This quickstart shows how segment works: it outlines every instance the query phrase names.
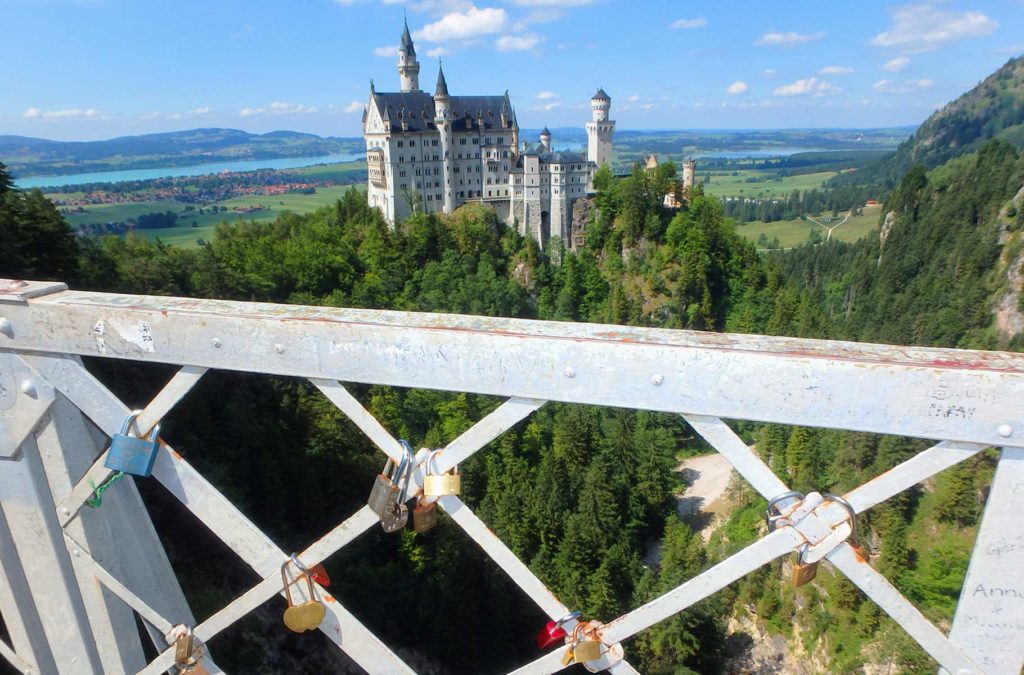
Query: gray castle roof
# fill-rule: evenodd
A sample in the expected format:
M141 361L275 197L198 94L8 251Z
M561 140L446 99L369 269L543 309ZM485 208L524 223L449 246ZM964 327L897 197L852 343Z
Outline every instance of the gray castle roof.
M441 64L439 62L439 70L435 94L435 98L442 97L449 98L449 92Z
M371 105L377 106L382 118L390 121L392 133L402 133L402 119L406 120L406 131L411 132L433 131L437 128L434 123L435 111L434 97L422 91L391 93L371 92ZM503 110L512 127L517 126L516 117L507 92L503 95L493 96L449 96L449 107L453 118L452 131L466 131L478 128L477 119L482 119L484 130L500 130L509 128L502 125L501 114Z
M588 161L586 154L581 152L552 152L547 150L546 147L539 143L532 144L527 143L520 155L520 159L517 163L517 167L522 167L522 156L538 156L542 162L550 164L562 164L585 163Z
M598 90L592 98L592 100L600 100L611 101L609 95L602 89L604 88L599 88Z
M415 56L415 52L413 44L406 19L404 23L404 29L401 38L401 49L405 51L410 55Z

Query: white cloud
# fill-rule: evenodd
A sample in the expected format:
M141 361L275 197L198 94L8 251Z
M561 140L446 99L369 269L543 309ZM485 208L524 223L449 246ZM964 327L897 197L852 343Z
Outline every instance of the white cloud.
M676 19L670 26L671 29L682 29L684 30L704 27L708 25L707 19L703 17L697 17L699 18L687 19Z
M768 68L762 71L762 75L766 78L770 79L775 77L779 72L775 69Z
M363 111L363 104L358 101L351 101L342 111L347 114L351 114L358 113Z
M910 64L911 60L905 56L901 56L889 60L883 67L884 70L891 72L899 72L906 69Z
M431 42L444 42L452 40L468 40L504 31L509 23L508 15L504 9L496 8L479 9L474 6L463 12L453 12L415 32L415 38Z
M822 68L819 74L826 75L839 75L854 73L854 68L847 66L838 66L834 65Z
M638 102L641 98L642 97L638 94L633 94L629 96L628 96L626 100L630 102Z
M890 12L892 16L893 24L890 30L878 34L871 40L871 44L882 47L895 47L911 52L923 52L932 51L952 42L968 38L987 36L994 32L1000 24L983 13L974 11L957 12L944 9L929 3L920 3L892 8Z
M540 42L540 38L537 34L531 33L520 35L506 35L502 36L494 43L497 50L502 52L519 51L524 51L532 49Z
M373 49L374 56L385 58L396 58L398 55L398 46L381 46Z
M449 50L443 47L439 46L438 47L427 50L426 55L432 58L438 58L445 55L450 54Z
M741 81L734 81L726 90L728 94L733 95L737 95L742 94L748 91L749 87L745 82Z
M557 108L561 107L561 103L557 101L553 101L548 103L535 105L530 107L529 110L534 111L538 111L549 112Z
M98 118L102 117L100 111L94 108L82 109L78 108L50 111L45 111L35 107L30 107L23 113L23 117L27 119L55 120L64 119L79 119Z
M243 117L250 117L268 115L276 116L318 113L319 109L315 107L285 102L273 102L266 108L245 108L239 111L239 115Z
M541 91L535 96L539 100L550 100L559 99L560 95L556 93L548 91Z
M760 46L784 46L810 42L820 40L827 36L824 31L820 31L810 34L805 34L793 32L771 32L763 34L754 44Z
M795 82L778 87L772 92L776 96L794 96L807 95L820 96L828 94L836 94L841 93L841 89L824 80L820 80L816 77L812 77L801 79Z
M872 86L875 90L881 93L896 94L902 94L918 92L931 88L936 83L929 79L898 81L882 79L877 82Z

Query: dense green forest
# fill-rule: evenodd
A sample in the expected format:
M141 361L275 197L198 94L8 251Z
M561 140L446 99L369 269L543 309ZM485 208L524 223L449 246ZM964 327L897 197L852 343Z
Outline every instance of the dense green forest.
M571 253L555 243L545 250L496 221L491 210L471 204L448 216L418 214L391 230L353 189L334 205L304 216L284 214L275 223L222 225L204 247L189 251L133 237L75 238L41 194L14 192L0 171L0 275L63 279L78 288L354 307L371 307L981 348L1021 347L992 328L992 300L1006 287L999 274L1001 256L1019 256L1023 209L1009 203L1024 183L1024 158L1009 144L994 142L928 173L923 167L909 171L889 197L884 233L853 244L833 242L765 258L737 234L719 202L697 189L687 207L673 214L660 201L675 175L671 163L615 181L605 168L595 177L597 212L582 250ZM731 496L736 510L707 546L677 515L673 494L683 487L671 470L680 456L708 450L677 416L552 403L462 466L465 498L496 533L569 605L605 622L665 591L762 535L764 501L740 487ZM166 422L163 435L284 548L300 548L354 511L364 500L384 458L320 393L303 381L234 373L210 373ZM375 530L328 561L338 598L420 672L493 673L536 657L533 635L545 619L455 526L444 523L428 534L385 535ZM830 672L852 672L866 662L894 664L909 672L934 672L934 663L851 584L827 571L798 592L789 587L778 561L626 644L629 660L644 673L724 673L751 640L726 632L727 619L790 638L794 653L826 660ZM861 524L876 565L933 620L948 622L959 591L992 458L984 455L869 512ZM918 440L814 429L742 424L737 429L794 489L843 491L887 469L926 447ZM255 581L160 490L147 480L144 494L199 619L206 617ZM229 671L312 672L346 667L320 636L285 636L276 601L215 639L210 647ZM444 445L500 402L488 397L362 386L352 390L389 429L419 447ZM96 361L88 365L128 401L142 404L171 375L166 369ZM196 558L200 544L214 553Z

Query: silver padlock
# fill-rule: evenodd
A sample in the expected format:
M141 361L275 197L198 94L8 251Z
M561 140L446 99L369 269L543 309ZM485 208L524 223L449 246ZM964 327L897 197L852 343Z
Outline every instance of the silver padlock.
M395 466L393 460L389 457L381 474L377 476L368 501L370 508L378 515L383 529L387 532L393 532L402 528L408 520L408 510L405 504L407 486L412 473L413 454L411 446L406 441L401 441L404 453L395 470L389 474L389 467Z

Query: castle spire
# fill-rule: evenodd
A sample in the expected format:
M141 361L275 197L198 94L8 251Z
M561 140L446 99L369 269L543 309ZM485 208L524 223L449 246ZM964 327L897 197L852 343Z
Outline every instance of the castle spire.
M443 71L443 67L439 59L439 69L435 94L434 95L435 98L449 98L449 93L445 77Z
M407 18L404 18L404 29L401 38L401 49L407 52L411 56L415 56L415 51L414 46L407 23Z
M406 92L419 91L419 84L418 77L420 69L420 65L417 59L413 43L408 26L407 20L405 20L398 55L398 69L400 77L401 91Z

